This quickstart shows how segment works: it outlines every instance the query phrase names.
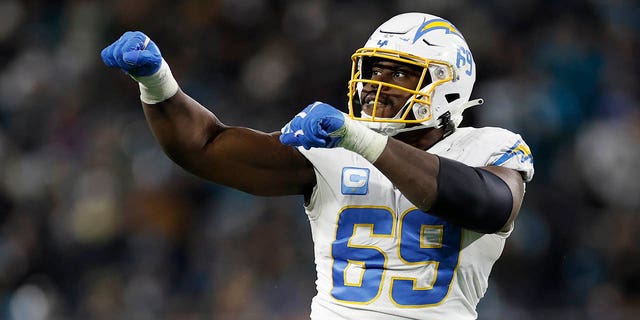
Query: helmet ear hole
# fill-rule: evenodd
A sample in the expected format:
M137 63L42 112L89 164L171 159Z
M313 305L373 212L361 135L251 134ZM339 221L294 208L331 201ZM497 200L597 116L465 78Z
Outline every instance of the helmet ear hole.
M450 93L445 95L445 99L446 99L448 103L450 103L454 101L459 99L460 98L460 94L458 93Z

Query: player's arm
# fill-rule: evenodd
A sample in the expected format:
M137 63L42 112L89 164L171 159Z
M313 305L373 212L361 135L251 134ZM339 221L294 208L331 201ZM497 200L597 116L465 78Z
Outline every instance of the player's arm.
M169 157L185 169L203 178L257 195L275 195L302 194L311 189L315 183L314 171L306 159L294 148L281 144L278 139L279 133L265 133L246 128L225 125L209 110L180 90L157 46L145 35L140 32L127 32L118 40L103 50L102 55L105 64L122 69L140 83L141 98L146 118L156 138Z
M283 129L283 135L279 138L284 144L301 145L306 148L317 147L329 148L339 146L360 154L372 163L418 208L465 228L484 233L493 233L504 229L514 220L518 213L523 197L524 183L519 173L514 170L498 167L490 167L474 168L453 160L448 160L415 148L398 140L381 135L365 127L327 104L315 103L306 108Z
M492 233L502 230L510 225L518 215L524 194L524 182L520 173L515 170L497 166L471 167L459 162L437 156L410 146L390 137L385 147L374 163L414 205L423 210L465 228L484 233Z
M153 133L167 155L175 162L187 170L208 180L258 195L276 195L301 194L311 189L315 182L315 175L309 162L294 148L281 144L278 139L279 133L265 133L242 127L226 126L211 112L180 90L173 97L156 104L143 103L145 115Z

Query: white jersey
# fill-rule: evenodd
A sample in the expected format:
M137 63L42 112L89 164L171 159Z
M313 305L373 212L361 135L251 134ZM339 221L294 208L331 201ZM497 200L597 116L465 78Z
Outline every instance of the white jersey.
M502 252L506 238L510 235L513 225L508 231L491 234L481 234L455 226L439 218L420 211L402 195L384 175L360 155L341 148L330 149L314 148L307 150L300 148L301 153L315 166L317 182L306 209L311 224L317 273L317 293L312 302L311 319L316 320L361 319L375 320L408 319L477 319L476 306L486 291L491 268ZM474 166L497 165L519 170L527 182L533 175L533 162L529 149L519 135L499 128L458 128L453 134L434 145L429 152Z

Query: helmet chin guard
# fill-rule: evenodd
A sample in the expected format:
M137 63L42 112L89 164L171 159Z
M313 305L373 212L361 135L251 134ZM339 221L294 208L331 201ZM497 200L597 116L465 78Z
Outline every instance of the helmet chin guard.
M405 13L391 18L375 30L363 47L357 50L352 56L351 79L348 84L349 92L349 115L352 119L359 120L369 128L387 135L394 135L400 132L449 125L449 121L453 124L453 130L462 122L462 113L466 108L483 103L479 100L469 101L475 78L475 64L469 48L459 30L448 21L433 15L418 13ZM382 59L404 64L422 71L416 88L406 88L389 83L371 79L367 71L367 67L373 59ZM383 88L391 88L402 91L410 95L407 101L393 118L384 118L375 116ZM362 90L367 83L377 87L375 99L367 102L371 111L371 116L363 111ZM447 114L450 120L444 123L442 119Z

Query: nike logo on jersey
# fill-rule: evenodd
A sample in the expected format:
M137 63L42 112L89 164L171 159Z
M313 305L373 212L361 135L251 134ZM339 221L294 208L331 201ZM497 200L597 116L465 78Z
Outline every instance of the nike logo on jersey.
M348 167L343 167L342 172L341 186L341 190L342 194L347 195L364 195L368 193L368 186L370 170L368 168Z

